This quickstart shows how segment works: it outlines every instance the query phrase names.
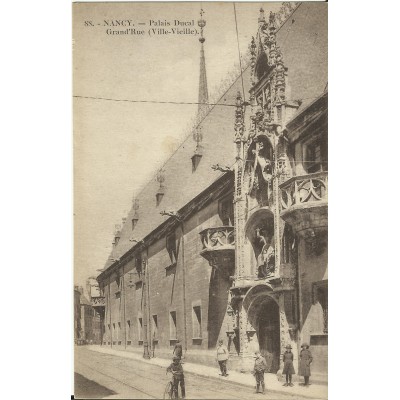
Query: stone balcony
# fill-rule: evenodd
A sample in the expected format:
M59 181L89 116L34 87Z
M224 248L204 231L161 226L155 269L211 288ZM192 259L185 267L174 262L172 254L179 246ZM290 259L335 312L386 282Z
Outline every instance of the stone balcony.
M199 254L206 259L213 268L219 269L223 269L228 273L234 270L235 258L235 245L234 226L222 226L220 227L216 227L208 228L200 232L203 248Z
M295 232L303 236L315 235L315 233L327 229L328 225L328 172L319 172L306 175L292 177L282 184L280 186L281 218L290 224L293 228Z

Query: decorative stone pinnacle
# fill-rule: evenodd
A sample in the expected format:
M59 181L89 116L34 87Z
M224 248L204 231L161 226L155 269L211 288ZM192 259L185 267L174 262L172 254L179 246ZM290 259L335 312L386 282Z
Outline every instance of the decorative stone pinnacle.
M237 143L243 140L244 128L244 105L240 91L237 92L236 101L235 122L234 129L235 127L235 140L233 140Z
M193 139L196 143L196 152L198 151L200 143L202 142L203 136L202 132L201 131L201 127L198 127L198 128L194 130L193 135Z
M260 14L258 20L259 23L264 23L265 21L264 11L262 7L260 9Z
M199 115L206 110L208 102L208 92L206 72L204 49L203 45L206 39L203 36L203 29L206 25L206 21L203 18L204 11L201 8L200 14L201 18L197 21L201 31L199 40L201 44L200 55L200 71L199 82L198 111Z

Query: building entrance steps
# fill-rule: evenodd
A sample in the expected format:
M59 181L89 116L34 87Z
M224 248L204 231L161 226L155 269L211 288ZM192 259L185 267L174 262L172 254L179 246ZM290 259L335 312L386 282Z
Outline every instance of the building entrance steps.
M196 375L219 381L228 381L232 384L236 384L249 387L249 390L254 390L256 384L255 379L250 373L242 373L235 371L228 371L229 377L224 377L220 376L220 371L218 367L214 366L208 366L184 361L183 368L185 373ZM271 392L291 394L301 397L320 399L328 399L328 389L327 385L313 384L311 375L310 379L311 385L306 387L294 382L294 386L290 387L283 386L283 382L279 382L276 374L265 373L265 382L266 392ZM90 345L85 347L90 350L125 358L129 358L135 360L167 368L173 359L161 358L156 357L149 359L144 359L141 354L135 352L122 350L117 350L97 345Z

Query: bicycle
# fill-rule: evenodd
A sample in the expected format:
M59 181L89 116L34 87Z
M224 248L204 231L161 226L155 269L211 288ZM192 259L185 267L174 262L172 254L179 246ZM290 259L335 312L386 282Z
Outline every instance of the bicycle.
M167 371L165 374L166 376L168 373L169 372L171 374L171 378L165 387L164 394L163 400L170 399L175 399L174 394L174 374L175 373ZM177 393L176 393L178 397L175 398L179 399L180 398L179 395L179 389L177 386L176 391L177 389Z
M165 388L164 393L163 399L172 399L176 398L174 396L173 375L173 373L171 373L171 378L167 384ZM166 376L168 373L169 372L166 372Z

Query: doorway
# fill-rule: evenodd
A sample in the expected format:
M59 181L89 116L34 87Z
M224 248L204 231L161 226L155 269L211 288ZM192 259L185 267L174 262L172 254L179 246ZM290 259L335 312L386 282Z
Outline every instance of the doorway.
M258 313L258 339L260 351L267 363L267 372L275 373L279 370L280 362L280 337L279 314L279 307L275 301L267 298L260 306Z

